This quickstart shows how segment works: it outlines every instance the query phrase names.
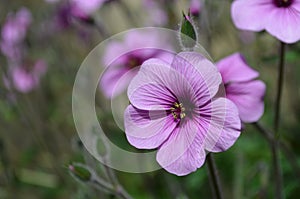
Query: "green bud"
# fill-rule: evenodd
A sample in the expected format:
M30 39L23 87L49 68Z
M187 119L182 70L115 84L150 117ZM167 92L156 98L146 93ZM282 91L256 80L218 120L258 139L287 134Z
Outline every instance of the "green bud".
M186 15L183 12L183 19L180 26L179 37L180 43L184 51L185 50L193 50L197 43L197 30L191 17L190 14Z
M84 165L77 163L78 164L73 164L68 167L70 172L72 176L84 182L86 182L90 180L92 176L92 175L88 168Z

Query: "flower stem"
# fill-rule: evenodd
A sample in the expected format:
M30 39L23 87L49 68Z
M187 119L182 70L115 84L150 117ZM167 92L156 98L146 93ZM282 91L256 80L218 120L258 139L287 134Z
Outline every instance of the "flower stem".
M278 131L280 119L280 107L282 95L283 85L284 72L285 50L285 43L281 42L280 45L280 57L278 70L277 89L276 99L275 106L275 111L274 124L274 128L276 139L280 138L279 137L279 131Z
M211 187L212 191L215 195L216 199L222 199L224 198L222 192L221 185L217 169L215 161L212 153L209 153L207 156L207 163L209 174L211 181Z
M278 141L279 148L285 155L296 175L296 177L300 179L300 168L297 162L297 158L295 155L286 143L279 140ZM271 146L274 141L275 137L274 138L274 133L268 129L264 127L261 123L257 122L252 124L254 125L254 127L264 136Z
M281 42L280 44L279 61L278 73L277 86L277 92L275 104L274 128L275 138L272 144L272 148L273 160L275 176L275 198L280 199L284 198L283 197L282 187L283 183L280 161L279 154L280 156L279 149L279 142L280 132L279 134L280 107L282 95L283 83L284 72L285 48L285 43Z

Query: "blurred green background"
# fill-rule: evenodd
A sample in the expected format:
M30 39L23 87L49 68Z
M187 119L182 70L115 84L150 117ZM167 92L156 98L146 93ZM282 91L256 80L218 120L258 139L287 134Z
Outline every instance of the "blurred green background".
M81 162L88 165L101 174L103 167L86 152L77 135L73 122L71 106L73 85L76 73L82 61L93 48L107 37L100 34L93 26L75 20L67 27L57 30L53 30L53 24L59 5L63 3L50 4L41 0L1 0L0 7L0 24L4 23L8 12L15 12L22 7L28 8L32 13L33 21L26 38L26 56L32 59L42 58L48 63L48 71L41 79L39 87L28 93L21 93L14 90L10 91L5 87L1 79L0 84L0 198L44 199L51 198L63 199L68 198L116 198L113 194L103 192L73 178L69 174L68 165L73 162ZM230 54L238 51L244 54L249 65L253 67L261 73L260 78L267 84L267 91L265 99L265 113L261 120L262 124L268 128L272 128L274 100L275 100L279 42L265 32L255 34L238 31L233 25L230 15L230 1L211 0L205 2L201 10L200 17L195 20L197 22L201 43L216 61ZM245 129L235 145L226 152L215 155L221 181L226 198L240 199L247 198L273 198L274 180L272 159L269 142L250 124L245 125ZM299 121L300 117L300 77L300 46L299 42L288 46L286 58L286 72L281 113L280 139L288 147L289 153L281 153L280 157L284 181L284 190L286 198L299 198L300 192L299 168L300 160L300 125ZM115 171L120 183L133 198L212 198L206 165L186 177L177 177L163 170L142 174L133 174ZM148 16L140 0L123 1L122 5L117 1L106 4L92 15L96 20L101 21L108 32L108 36L135 27L143 27ZM189 1L178 0L160 4L161 8L168 14L169 22L163 26L172 29L176 30L181 19L181 12L188 9ZM111 114L99 112L99 115L106 115L104 125L110 132L110 138L123 147L131 148L127 142L122 132L113 124ZM0 55L0 79L6 73L8 66L5 56ZM291 161L295 164L296 168L291 166ZM14 100L9 96L14 95Z

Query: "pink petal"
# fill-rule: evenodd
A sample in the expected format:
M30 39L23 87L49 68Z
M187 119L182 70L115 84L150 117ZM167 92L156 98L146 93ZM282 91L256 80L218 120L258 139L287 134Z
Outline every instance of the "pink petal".
M132 105L140 109L147 110L154 110L152 109L161 110L165 110L170 109L171 105L176 101L176 97L169 88L172 88L172 84L176 83L176 73L172 71L170 67L166 63L161 60L157 59L151 59L145 62L144 62L140 69L138 73L133 79L130 84L128 88L128 96L130 101Z
M298 10L300 6L294 8L292 3L291 7L286 8L276 9L272 10L269 14L268 20L266 24L266 29L269 33L285 43L294 43L300 40L300 11Z
M234 23L239 29L255 31L260 31L264 29L266 25L268 13L274 9L277 9L273 3L272 0L237 0L232 3L231 11L232 17Z
M153 149L158 147L168 138L171 133L175 128L177 124L174 119L170 114L168 117L166 111L150 111L140 110L130 105L126 108L124 116L125 120L125 130L127 138L130 144L140 149Z
M171 66L180 74L185 78L185 80L190 86L192 89L192 93L187 97L195 96L198 103L203 104L210 100L214 96L215 96L217 92L222 81L221 76L216 66L211 62L200 54L195 52L181 52L175 57Z
M157 160L160 165L169 172L175 174L179 176L186 175L190 173L195 171L202 166L205 160L206 155L203 146L203 140L204 140L198 132L198 128L197 124L192 121L186 120L177 128L173 132L170 136L168 140L160 147L157 153Z
M116 65L113 66L110 66L103 74L100 81L100 87L103 93L107 98L111 98L120 94L125 91L129 84L132 78L136 75L138 69L134 69L130 70L124 67Z
M202 134L206 132L205 141L205 150L212 152L221 152L226 150L230 148L235 142L240 135L241 127L241 122L239 116L237 107L229 100L223 98L219 98L213 101L210 106L210 117L200 117L200 123L202 127ZM205 114L205 110L202 110L202 115Z
M243 83L235 83L229 84L226 88L227 98L231 100L235 103L239 110L240 117L243 122L249 123L258 121L263 114L264 110L264 103L263 98L265 94L266 85L265 87L265 85L262 81L257 80Z
M105 68L112 64L115 65L124 64L124 61L125 63L127 57L126 54L128 50L126 46L120 42L116 41L111 41L106 47L106 49L102 59L102 62Z
M221 60L216 64L222 76L222 77L224 84L232 82L247 81L257 78L260 74L258 72L250 68L246 63L243 57L240 53L235 53Z

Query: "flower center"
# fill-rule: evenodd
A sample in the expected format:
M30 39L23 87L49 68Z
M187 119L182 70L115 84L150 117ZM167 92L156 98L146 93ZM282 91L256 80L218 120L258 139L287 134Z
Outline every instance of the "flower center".
M130 68L134 68L141 65L142 64L144 60L143 60L140 58L136 56L130 56L127 62L127 66Z
M278 7L289 7L293 2L293 0L273 0L274 4Z
M178 119L182 119L186 116L185 112L185 109L182 103L175 102L171 108L170 110L172 115L176 121Z

